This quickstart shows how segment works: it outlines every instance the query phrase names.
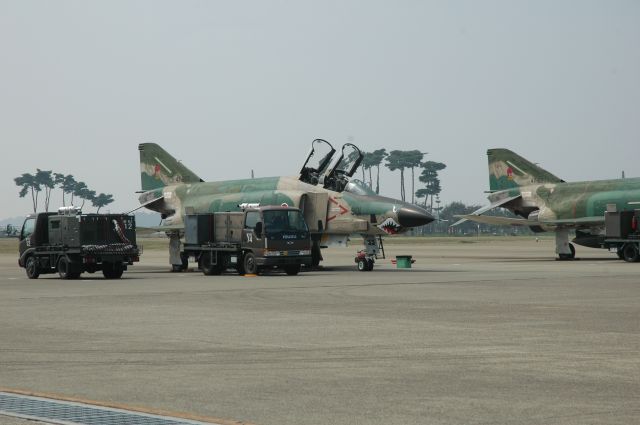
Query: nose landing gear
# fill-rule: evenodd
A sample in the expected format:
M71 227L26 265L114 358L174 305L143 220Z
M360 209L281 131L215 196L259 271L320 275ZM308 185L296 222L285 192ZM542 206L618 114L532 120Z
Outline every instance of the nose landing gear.
M373 270L374 265L375 261L375 258L369 258L364 250L358 252L355 258L355 261L357 264L358 271L369 271Z
M372 271L374 267L375 259L377 259L380 252L382 252L382 258L385 258L384 249L382 242L382 238L378 236L363 235L365 248L357 253L355 258L355 262L359 271Z

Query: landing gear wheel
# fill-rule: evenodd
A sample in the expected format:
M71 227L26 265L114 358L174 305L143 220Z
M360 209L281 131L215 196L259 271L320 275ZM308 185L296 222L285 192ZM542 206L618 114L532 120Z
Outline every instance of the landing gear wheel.
M640 253L639 253L637 245L634 243L628 243L624 245L623 250L624 260L627 262L636 262L640 260Z
M368 267L368 260L364 259L359 259L357 263L358 272L359 271L363 272L369 270Z
M571 260L575 259L576 250L573 244L569 244L570 253L562 254L558 254L559 261L560 260Z
M31 256L27 258L25 266L26 274L29 279L36 279L38 278L40 274L38 268L36 258L32 256Z
M367 271L372 271L374 267L374 260L372 259L368 259L367 262Z
M172 264L171 267L171 272L182 272L187 270L188 268L188 260L189 256L184 253L180 253L180 259L181 263L179 264Z
M301 266L299 265L294 265L292 266L286 266L285 269L286 274L291 276L296 275L300 272Z
M103 274L106 279L120 279L123 274L124 269L121 263L103 263Z
M80 273L74 270L72 265L65 257L61 257L58 261L57 269L59 274L60 278L65 280L76 279L80 276Z
M181 257L182 265L181 263L182 271L186 271L188 268L188 261L189 257L187 254L183 253L182 252Z
M258 274L258 267L254 254L250 252L249 252L245 254L243 261L244 269L244 273L247 274L251 274L255 275Z
M202 270L203 274L208 276L215 275L220 275L222 271L221 265L217 264L212 264L212 257L214 254L210 252L205 252L200 256L199 263L199 268Z

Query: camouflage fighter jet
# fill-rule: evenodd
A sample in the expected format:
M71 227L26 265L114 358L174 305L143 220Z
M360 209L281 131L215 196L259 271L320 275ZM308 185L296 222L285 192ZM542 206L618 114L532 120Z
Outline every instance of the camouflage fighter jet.
M322 260L320 249L331 245L345 245L349 235L360 234L363 238L370 270L380 248L381 235L402 233L408 229L426 224L435 220L427 211L417 206L397 200L376 195L370 188L356 180L350 180L362 160L362 154L358 148L351 144L344 145L340 156L331 164L336 151L328 142L317 138L312 144L312 148L298 176L261 178L212 182L206 182L155 143L139 144L142 192L139 198L142 207L161 213L164 223L158 228L167 232L170 238L170 261L175 272L187 267L180 255L180 238L183 233L183 215L191 213L202 213L226 211L239 211L245 206L253 204L268 205L287 205L299 208L303 211L314 242L312 255L315 266Z
M494 225L528 226L533 232L555 232L556 240L556 252L559 258L565 260L575 258L575 248L569 241L569 231L575 228L576 236L572 241L579 245L594 248L601 248L604 237L604 213L608 208L614 208L618 211L633 209L640 199L640 178L630 178L610 180L576 182L568 183L511 151L506 149L489 149L487 153L489 166L490 189L488 198L491 204L468 215L462 215L460 220L451 226L457 225L467 220ZM512 218L485 216L481 214L497 207L505 208L523 218Z

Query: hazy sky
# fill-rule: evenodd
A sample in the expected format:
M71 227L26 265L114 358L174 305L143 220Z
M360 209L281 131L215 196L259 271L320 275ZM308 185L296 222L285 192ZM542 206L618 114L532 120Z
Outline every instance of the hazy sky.
M2 149L0 171L0 218L25 214L31 209L30 199L19 199L13 177L40 168L73 174L97 192L113 193L116 199L111 211L135 209L140 185L137 144L141 142L158 142L207 181L249 177L252 168L257 176L296 175L313 139L324 138L339 146L350 137L363 149L417 149L430 153L425 159L445 162L449 167L441 173L443 201L484 202L488 185L486 148L508 147L569 181L618 177L623 169L628 176L640 176L640 1L300 1L0 1L0 133ZM399 175L385 170L381 189L385 195L398 196ZM61 196L58 190L51 205L58 206Z

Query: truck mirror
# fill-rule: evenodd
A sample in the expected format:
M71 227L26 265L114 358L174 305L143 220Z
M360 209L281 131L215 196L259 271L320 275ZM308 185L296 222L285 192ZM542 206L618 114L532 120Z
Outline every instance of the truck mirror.
M254 230L257 236L260 237L262 236L263 230L263 223L261 222L257 222Z

